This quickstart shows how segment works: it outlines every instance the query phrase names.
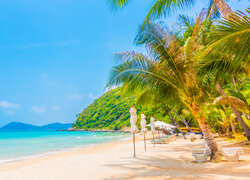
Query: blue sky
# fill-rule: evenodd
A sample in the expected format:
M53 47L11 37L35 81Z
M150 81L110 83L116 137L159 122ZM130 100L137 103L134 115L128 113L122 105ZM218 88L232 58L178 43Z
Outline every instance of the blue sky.
M131 50L143 51L132 44L139 24L142 23L147 12L154 1L150 0L143 0L143 5L140 0L136 0L126 8L118 13L114 13L109 9L105 0L10 0L0 2L0 80L1 84L0 93L0 126L13 121L28 123L39 125L55 122L74 122L76 114L80 112L96 98L102 94L111 68L115 64L111 56L116 52ZM229 3L234 10L239 9L244 10L249 4L249 0L231 0ZM195 7L185 11L185 13L193 16L197 15L201 8L206 7L207 1L198 1ZM177 12L165 20L170 25L175 21Z

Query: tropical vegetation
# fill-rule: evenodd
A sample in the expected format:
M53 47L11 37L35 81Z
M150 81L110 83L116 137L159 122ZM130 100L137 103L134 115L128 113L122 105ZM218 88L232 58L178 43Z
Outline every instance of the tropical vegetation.
M185 116L193 117L189 119L197 121L200 128L205 135L205 139L212 151L212 157L216 159L219 155L217 146L212 132L223 132L230 136L230 129L232 129L232 133L238 133L243 130L246 137L250 140L249 119L249 61L250 27L249 8L244 12L233 12L224 0L216 0L210 1L210 5L207 9L203 9L199 15L194 20L186 16L180 15L178 21L178 27L172 27L171 30L161 21L153 22L153 20L162 16L166 16L171 11L192 5L195 1L189 0L180 0L174 1L170 0L157 0L149 12L144 22L140 27L137 35L135 39L135 44L139 46L144 46L147 50L148 54L144 54L136 52L123 52L115 54L115 59L120 63L111 70L108 86L120 85L124 94L133 95L137 95L136 104L148 104L149 107L157 107L163 109L170 118L174 114L180 119ZM116 8L123 7L129 3L129 0L110 0L111 4ZM219 11L224 17L220 18Z
M94 130L100 129L101 130L126 130L130 126L130 122L129 117L130 116L129 111L131 105L135 105L135 101L136 97L132 96L123 97L121 91L118 87L117 89L111 90L107 92L96 100L80 113L77 116L77 120L72 126L77 129ZM146 115L147 119L147 123L150 123L148 118L153 115L156 119L163 120L170 123L170 118L166 117L162 110L160 109L149 108L145 106L141 106L137 108L138 118L138 128L140 121L140 116L139 116L142 112Z

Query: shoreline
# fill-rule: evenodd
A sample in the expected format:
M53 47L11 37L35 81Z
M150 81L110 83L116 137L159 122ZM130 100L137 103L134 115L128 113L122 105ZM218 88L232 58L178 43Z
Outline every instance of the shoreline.
M0 164L0 179L17 180L31 180L58 179L63 180L74 179L98 179L110 180L121 179L152 179L156 180L167 179L226 179L237 179L242 180L249 179L250 175L250 158L249 147L244 146L246 155L241 157L239 162L229 162L223 161L220 163L213 163L209 162L203 163L195 163L189 149L199 147L203 144L203 140L192 142L183 139L179 139L168 144L156 145L155 149L151 143L147 140L147 152L144 152L144 143L141 136L136 138L136 158L133 158L133 147L131 139L122 141L112 142L105 143L90 147L81 148L68 152L60 152L46 156L29 158L18 162L4 163ZM223 147L234 144L217 138L218 144Z
M64 130L60 129L56 131L61 131L76 132L105 132L120 133L131 133L130 130L109 130L95 129L85 130L87 129L80 129L70 128L66 130Z
M27 159L39 157L44 157L59 153L70 152L76 151L79 150L86 148L88 148L104 144L110 144L120 142L128 141L133 138L131 137L123 137L125 138L120 138L122 139L112 141L104 142L89 144L83 144L75 147L65 148L57 150L51 151L43 152L36 154L26 155L18 157L14 157L9 159L0 159L0 165L3 164L11 163L15 162L19 162L23 161ZM88 131L83 131L86 132Z

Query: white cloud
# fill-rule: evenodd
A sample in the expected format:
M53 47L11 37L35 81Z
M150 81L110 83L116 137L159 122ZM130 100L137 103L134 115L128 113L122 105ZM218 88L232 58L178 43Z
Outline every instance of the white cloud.
M0 108L16 109L20 109L20 106L18 104L12 103L9 102L4 100L5 101L0 101Z
M32 111L36 113L43 113L47 111L47 109L45 107L41 106L39 106L33 105L31 108Z
M67 98L70 99L74 99L75 100L83 98L82 97L82 95L75 94L71 94L70 96L69 94Z
M56 111L60 109L60 107L56 105L54 105L53 107L52 105L52 110Z
M96 99L100 96L96 95L92 94L94 93L89 93L88 96L90 99Z

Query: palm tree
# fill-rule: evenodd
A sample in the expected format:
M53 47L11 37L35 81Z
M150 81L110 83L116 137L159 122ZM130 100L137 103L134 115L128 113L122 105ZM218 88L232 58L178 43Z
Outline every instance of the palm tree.
M232 101L232 97L228 97L222 88L221 84L219 80L226 76L230 79L233 85L235 84L235 78L239 81L239 75L243 73L247 74L249 77L249 65L250 55L249 57L250 48L249 43L250 45L250 9L246 9L246 13L238 12L232 14L229 19L224 19L214 32L214 36L211 44L205 48L205 51L199 57L204 59L203 63L203 67L216 74L217 78L216 85L217 90L223 97L224 101ZM250 142L250 130L242 118L240 113L238 109L231 104L229 104L231 108L236 116L246 135ZM201 71L204 72L204 70Z
M149 20L155 19L164 16L166 17L168 14L172 12L185 7L192 7L195 2L195 0L155 0L155 2L149 11L144 21L144 24ZM212 6L213 2L222 14L225 17L229 16L229 14L233 13L232 9L231 9L225 1L226 0L210 0L210 3ZM127 5L133 1L131 0L108 0L110 5L113 9L117 9L125 7Z
M108 86L124 84L127 87L129 87L130 91L139 91L144 92L149 91L156 95L170 97L168 96L177 97L189 109L197 121L205 137L205 139L212 151L212 157L215 158L219 157L217 145L201 109L201 105L204 101L205 95L205 89L202 85L200 78L197 75L197 68L199 64L195 54L200 50L200 41L201 29L202 25L197 17L197 22L194 28L192 36L188 38L184 46L181 46L177 38L170 33L163 23L147 23L143 29L141 27L135 41L136 45L144 45L148 51L148 56L135 52L125 52L116 54L116 59L122 63L112 69L110 79Z

